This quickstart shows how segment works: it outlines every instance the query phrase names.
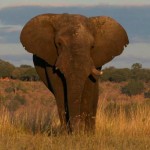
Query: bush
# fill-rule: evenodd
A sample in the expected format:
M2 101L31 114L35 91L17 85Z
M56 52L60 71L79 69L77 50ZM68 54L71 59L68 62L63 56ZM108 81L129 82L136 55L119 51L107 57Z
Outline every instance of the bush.
M131 75L130 74L130 70L126 68L122 69L118 69L110 67L111 68L107 68L102 71L104 72L102 76L101 75L101 80L104 81L119 82L127 81L130 77Z
M14 83L12 82L10 85L10 87L7 87L5 90L5 92L10 93L14 92L15 93L20 90L21 91L25 92L28 90L20 83L22 82L18 82Z
M13 112L17 110L17 108L18 110L21 105L25 105L26 103L26 99L24 97L17 94L8 104L7 107L9 110L9 111Z
M6 92L8 93L15 92L15 89L13 87L9 87L5 89L5 93Z
M141 82L136 80L132 80L128 82L128 84L123 87L122 87L121 91L122 93L127 95L130 96L140 94L143 92L144 88L144 84Z
M145 99L146 98L150 98L150 91L146 92L144 94Z
M16 111L20 106L19 102L17 101L11 100L7 106L8 110L12 112Z
M15 79L19 79L23 81L35 81L39 80L39 77L35 70L36 69L32 67L27 65L23 65L23 66L15 68L13 72L12 73L12 78Z
M5 105L7 99L6 98L4 95L0 95L0 109L1 107L1 106Z
M20 105L25 105L26 103L26 99L24 97L17 94L14 98L14 100L19 102Z
M10 78L12 73L15 68L16 67L8 62L4 61L0 59L0 78L10 77L8 78Z

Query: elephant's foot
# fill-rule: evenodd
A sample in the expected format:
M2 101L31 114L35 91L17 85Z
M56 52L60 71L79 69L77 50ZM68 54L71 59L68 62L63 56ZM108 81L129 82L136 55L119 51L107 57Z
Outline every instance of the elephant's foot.
M85 132L88 133L94 133L95 131L95 121L96 117L94 116L88 115L85 119Z
M93 116L82 114L84 115L73 117L75 118L71 118L69 124L70 122L70 126L67 126L70 128L67 130L71 131L68 133L94 133L95 129L95 117L91 117Z

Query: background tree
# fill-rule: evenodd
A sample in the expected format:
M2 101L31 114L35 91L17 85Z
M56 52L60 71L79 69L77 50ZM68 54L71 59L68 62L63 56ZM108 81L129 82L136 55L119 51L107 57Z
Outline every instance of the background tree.
M132 70L138 70L142 69L142 64L138 63L134 63L131 67Z
M32 68L32 66L24 64L20 65L20 68Z
M143 72L141 72L142 68L142 64L138 63L134 63L131 67L131 78L137 80L139 80L141 75L139 75Z
M100 78L101 81L120 82L125 82L130 80L134 80L141 81L147 83L149 83L150 81L150 69L148 69L142 68L142 64L138 63L134 63L131 67L131 69L127 68L123 68L119 69L112 66L107 68L103 69L103 74ZM31 81L35 81L39 80L39 77L35 70L35 68L29 65L23 64L18 67L16 67L10 63L0 59L0 78L8 77L10 78L22 80Z
M22 80L31 81L35 81L39 80L39 77L37 73L33 67L29 68L28 67L25 71L24 69L24 73L21 74L20 79Z
M107 68L102 71L104 72L102 76L101 75L101 80L104 81L119 82L127 81L130 77L131 76L131 72L130 69L126 68L122 69L117 69L113 67L109 67L111 68Z
M12 74L12 78L15 79L20 79L22 74L23 74L25 70L23 68L17 67L13 70Z
M15 66L10 63L0 59L0 78L9 77L10 78L14 69L15 69Z
M31 66L27 65L21 65L20 67L16 67L12 73L12 78L15 79L19 79L25 81L35 81L39 80L39 77L35 70L36 69Z

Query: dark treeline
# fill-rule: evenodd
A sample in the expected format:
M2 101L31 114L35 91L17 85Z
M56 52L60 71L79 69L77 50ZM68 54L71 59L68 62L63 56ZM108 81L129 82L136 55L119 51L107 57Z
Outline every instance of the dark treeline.
M39 80L39 77L36 72L34 68L35 67L33 67L29 65L20 65L19 67L15 67L14 65L10 63L0 59L0 78L5 78L18 79L24 81L35 81Z
M142 68L142 64L136 63L132 65L131 68L125 68L119 69L114 67L104 68L103 70L103 74L100 79L102 81L119 82L123 82L128 81L133 79L135 80L139 80L145 82L145 83L150 82L150 69L148 69ZM34 67L27 65L20 65L19 67L15 67L14 65L10 63L0 59L0 78L4 78L9 77L7 78L17 79L25 81L31 81L29 80L35 81L39 80L39 78L34 68Z
M134 79L132 80L137 80L142 81L146 83L150 82L150 69L148 69L142 68L142 64L136 63L131 66L131 69L127 68L118 69L113 67L105 68L103 71L103 75L101 76L101 80L103 81L120 82L128 81Z

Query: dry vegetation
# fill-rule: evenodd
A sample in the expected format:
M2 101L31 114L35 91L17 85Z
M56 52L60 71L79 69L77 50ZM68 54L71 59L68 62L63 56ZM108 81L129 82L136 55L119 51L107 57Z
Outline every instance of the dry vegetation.
M150 99L144 99L143 94L132 97L129 97L120 93L120 88L125 83L117 83L105 82L100 84L100 91L99 104L97 114L96 133L87 135L83 134L77 135L59 135L59 122L54 98L49 92L44 85L40 82L36 82L4 81L0 81L0 150L4 150L8 149L15 150L70 150L74 149L77 150L123 150L150 150Z

